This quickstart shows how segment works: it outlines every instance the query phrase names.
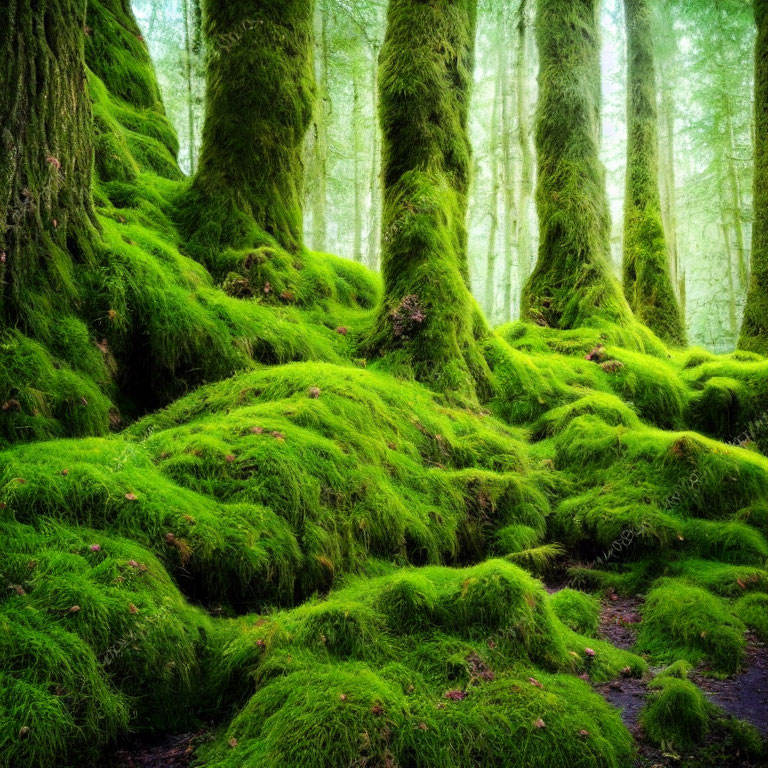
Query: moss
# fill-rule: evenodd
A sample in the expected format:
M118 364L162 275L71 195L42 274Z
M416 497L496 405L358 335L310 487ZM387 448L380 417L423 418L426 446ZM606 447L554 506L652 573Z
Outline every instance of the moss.
M763 0L758 0L754 5L755 18L757 26L757 37L755 47L755 133L754 206L749 289L738 348L766 355L768 351L768 328L767 324L768 312L768 201L765 190L768 186L768 54L768 8Z
M322 602L257 620L242 620L223 654L230 668L223 680L245 671L258 683L252 698L200 756L207 765L225 766L267 760L276 765L336 765L362 760L441 766L462 766L472 763L514 765L567 765L576 758L586 765L619 766L628 760L631 743L616 714L589 687L572 675L548 672L532 665L537 658L553 671L574 669L576 662L565 646L582 649L596 644L596 657L615 655L604 667L629 664L642 673L643 660L568 632L549 611L545 592L528 576L510 564L494 561L468 569L429 568L389 572L380 577L357 579ZM600 678L604 668L594 668Z
M627 111L628 136L626 189L624 213L623 266L623 286L630 306L636 317L667 343L680 346L685 343L685 329L671 279L662 217L659 187L656 77L653 49L651 7L647 0L625 0L628 60Z
M734 605L734 614L764 642L768 641L768 595L761 593L751 593L740 598Z
M743 656L745 645L743 624L731 614L723 600L698 587L691 586L680 580L664 580L657 584L649 594L642 611L643 619L638 637L638 648L659 661L670 661L681 658L695 664L705 660L714 671L729 674L737 670Z
M68 760L96 759L98 749L132 727L164 729L191 723L200 656L209 619L185 602L156 558L133 542L97 531L54 524L41 518L35 527L20 524L4 511L0 523L1 579L13 588L4 590L0 606L0 699L3 703L0 728L4 765L57 765Z
M385 356L385 365L399 377L415 378L442 392L449 391L470 401L489 392L489 373L477 339L487 334L486 325L468 288L466 217L471 153L467 127L470 82L472 77L476 7L476 0L456 0L435 4L398 0L388 6L387 31L381 54L379 90L384 147L383 154L384 201L382 270L384 281L384 299L364 346L369 356Z
M301 155L303 140L312 115L314 92L311 0L257 3L241 1L224 4L212 1L204 3L204 35L207 42L205 119L198 172L179 198L178 218L192 254L211 268L215 268L219 251L229 246L238 249L280 245L293 253L301 249L302 237L301 189L303 174Z
M686 749L702 743L709 732L713 708L703 693L691 682L671 676L666 676L652 681L650 687L657 689L652 695L641 713L640 720L642 727L651 742L665 749Z
M564 0L539 0L537 7L537 40L540 60L538 101L535 136L538 160L537 206L541 229L538 262L523 292L522 303L523 316L539 324L559 328L573 328L611 323L629 327L633 322L631 312L609 265L609 215L603 168L599 159L600 113L600 52L597 2L570 3Z
M577 633L591 637L595 636L597 632L600 610L600 602L592 596L576 590L566 588L559 591L553 595L550 601L555 614L564 624Z

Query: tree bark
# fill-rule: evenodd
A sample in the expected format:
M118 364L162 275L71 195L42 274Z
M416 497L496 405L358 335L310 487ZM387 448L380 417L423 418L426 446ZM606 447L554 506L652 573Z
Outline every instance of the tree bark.
M93 166L92 114L86 79L84 51L86 0L7 0L0 11L0 51L1 55L0 123L0 319L27 330L42 320L43 306L48 313L69 312L79 301L76 274L78 264L92 260L97 231L91 196L91 182Z
M755 166L753 199L754 215L752 233L752 249L750 285L739 343L740 348L768 355L768 0L755 0L755 15L758 31L755 52Z
M535 163L530 115L529 61L531 50L530 19L530 0L521 0L518 15L517 30L518 36L516 61L518 138L521 158L519 196L517 206L517 257L520 286L524 285L530 275L533 251L533 245L531 229L531 205L533 200Z
M605 172L599 158L601 89L601 65L597 0L538 0L536 32L540 59L539 76L539 99L536 122L536 143L538 158L538 180L536 196L540 227L540 244L537 264L523 292L522 316L551 327L569 328L603 322L631 325L634 319L610 267L610 219L605 184Z
M479 392L487 393L489 373L476 339L487 331L468 287L466 216L471 157L467 127L470 86L472 80L476 0L443 0L434 4L415 0L390 0L387 31L380 62L380 105L383 136L383 163L384 203L382 259L385 296L367 346L372 354L380 354L401 375L412 376L441 391L473 400Z
M625 197L623 273L625 294L636 316L667 343L681 345L685 344L685 332L668 266L668 254L662 221L658 166L658 126L655 73L651 27L651 11L647 0L624 0L627 32L628 59L627 118L628 139L626 193Z
M243 248L276 244L292 252L302 247L302 143L312 117L314 98L313 44L313 0L241 0L205 0L205 36L208 43L206 108L198 172L179 204L179 220L191 251L216 273L218 255L224 247Z
M490 150L491 184L488 209L490 224L486 255L484 294L484 309L487 320L493 325L496 306L496 275L497 253L497 236L499 228L499 194L500 190L499 145L499 115L501 102L504 97L502 86L502 76L504 64L502 41L499 34L496 41L499 53L496 64L494 99L491 119L489 152ZM501 10L497 16L497 35L502 28L499 20L501 16Z
M196 165L195 127L194 104L193 71L193 47L189 9L189 0L181 0L182 6L184 33L184 72L186 89L187 113L188 146L190 174L194 174Z

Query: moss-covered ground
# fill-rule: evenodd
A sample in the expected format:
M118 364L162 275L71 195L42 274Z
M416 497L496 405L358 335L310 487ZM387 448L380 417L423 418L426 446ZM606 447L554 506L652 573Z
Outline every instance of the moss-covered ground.
M76 273L81 300L69 316L36 306L37 326L2 331L0 362L0 766L84 765L129 731L164 732L214 720L218 730L197 756L203 766L412 766L422 768L482 766L629 766L634 752L631 733L589 682L650 675L649 668L684 662L715 676L733 674L743 662L747 628L765 639L768 628L768 359L746 352L715 356L701 350L669 349L643 326L596 319L592 327L560 331L526 322L503 326L478 342L488 366L490 396L470 407L402 376L403 366L358 357L382 292L377 278L355 264L302 250L290 254L274 244L231 255L232 268L215 275L189 256L174 221L174 205L185 184L175 162L176 141L147 74L143 42L116 20L121 3L93 2L89 12L90 85L97 133L94 196L103 249ZM650 739L687 745L707 734L712 710L685 674L659 677L642 719ZM619 650L598 637L598 598L608 590L646 596L635 652ZM550 596L540 581L556 571L577 587ZM120 51L91 50L120 39Z

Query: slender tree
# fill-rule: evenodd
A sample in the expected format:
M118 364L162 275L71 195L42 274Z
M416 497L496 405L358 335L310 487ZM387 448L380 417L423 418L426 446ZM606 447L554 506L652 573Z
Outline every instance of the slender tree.
M521 0L517 17L516 85L518 132L518 140L520 152L520 181L517 206L517 253L519 286L529 278L533 254L533 241L531 225L534 190L535 160L533 142L533 134L530 117L531 105L529 80L530 70L529 62L531 54L532 43L530 31L531 13L531 0Z
M537 264L523 292L522 316L552 327L567 328L603 321L629 325L633 322L632 315L609 263L610 237L610 219L605 186L605 172L599 158L601 82L598 0L538 0L536 32L540 60L539 91L535 137L538 160L537 204L540 226L540 244Z
M656 80L651 29L651 10L648 0L624 0L628 54L627 127L628 135L626 188L624 218L623 272L625 293L635 315L665 341L680 346L685 342L684 327L669 271L668 254L663 228L659 182L658 142Z
M217 255L223 247L247 248L264 244L276 244L295 252L302 244L302 143L312 118L314 99L313 42L313 0L206 0L204 7L205 36L208 42L206 108L198 172L179 203L179 219L192 252L217 273Z
M768 0L755 0L754 7L758 33L755 50L755 168L753 202L754 212L750 285L739 344L742 349L768 354Z
M420 0L391 0L388 10L387 31L381 55L380 76L380 101L384 148L383 155L384 208L382 264L386 294L369 341L370 352L387 356L388 362L403 375L413 376L441 390L472 398L487 385L488 370L476 340L486 329L469 289L465 222L471 158L467 124L470 85L472 79L476 0L442 0L433 3Z

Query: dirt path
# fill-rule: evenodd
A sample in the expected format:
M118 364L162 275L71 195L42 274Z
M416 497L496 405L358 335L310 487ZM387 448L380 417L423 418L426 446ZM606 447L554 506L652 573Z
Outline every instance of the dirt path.
M697 669L690 677L709 697L712 701L730 715L752 723L764 736L768 735L768 647L754 636L749 636L743 672L722 680L704 676Z
M189 768L196 748L204 734L198 733L187 733L156 738L138 737L123 745L109 758L109 762L104 764L110 768Z
M744 758L739 752L738 745L729 743L729 735L720 723L716 722L705 743L692 754L679 755L666 753L647 742L638 721L647 693L647 680L620 679L594 686L606 700L620 710L622 719L635 738L638 750L635 768L702 768L712 766L720 768L765 768L765 762L756 763ZM764 737L768 735L768 647L750 635L743 671L723 680L705 676L702 669L697 669L690 678L721 708L729 715L750 722L761 731ZM641 619L640 612L643 601L639 598L622 598L610 594L604 604L599 627L599 636L619 648L630 650L634 644Z

